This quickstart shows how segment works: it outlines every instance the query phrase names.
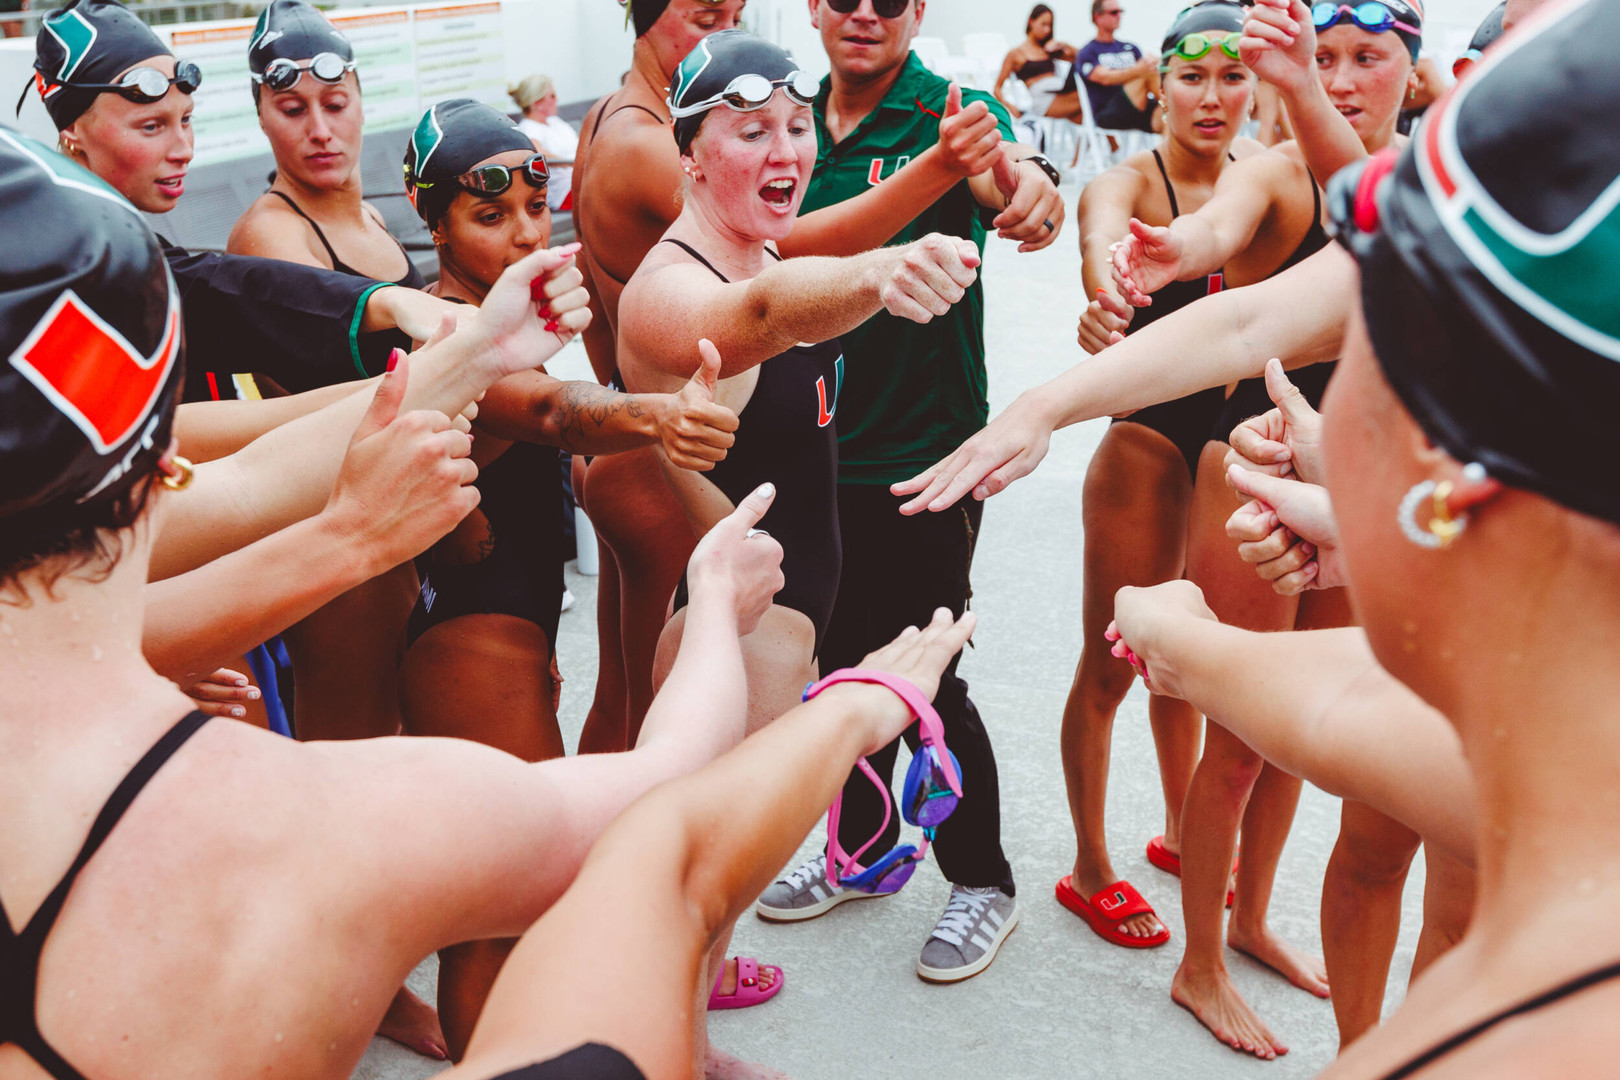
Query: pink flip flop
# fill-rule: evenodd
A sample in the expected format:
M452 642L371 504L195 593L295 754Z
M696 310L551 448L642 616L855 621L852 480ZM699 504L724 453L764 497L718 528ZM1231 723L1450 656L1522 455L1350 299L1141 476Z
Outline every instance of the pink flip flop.
M752 1007L768 1000L781 991L785 981L782 969L774 965L760 965L756 959L740 956L735 958L738 978L735 992L728 995L719 992L724 970L717 977L708 1002L708 1010L722 1010ZM768 989L760 989L759 973L762 968L772 974L772 982Z

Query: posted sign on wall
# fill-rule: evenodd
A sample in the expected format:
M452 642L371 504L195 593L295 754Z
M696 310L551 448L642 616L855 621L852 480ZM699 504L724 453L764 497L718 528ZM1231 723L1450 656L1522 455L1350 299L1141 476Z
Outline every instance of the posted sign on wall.
M471 97L503 109L510 107L505 91L505 50L500 2L499 1L342 10L327 13L336 27L348 37L354 48L368 131L412 125L427 106L452 97ZM203 83L194 98L195 164L202 165L268 152L252 97L246 56L255 20L232 20L153 29L165 34L178 59L195 61L203 71Z

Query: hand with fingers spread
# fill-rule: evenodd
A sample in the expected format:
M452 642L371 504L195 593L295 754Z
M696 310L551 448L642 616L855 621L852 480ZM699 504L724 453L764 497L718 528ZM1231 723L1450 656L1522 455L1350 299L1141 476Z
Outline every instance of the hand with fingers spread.
M419 554L459 523L479 502L479 492L470 485L478 473L470 458L471 438L454 428L445 414L427 409L400 414L409 375L410 359L401 353L394 367L381 379L370 405L354 433L323 515L356 540L357 550L367 553L381 572Z
M1061 230L1066 211L1060 192L1045 171L1035 164L1015 161L1006 153L992 168L996 186L1007 206L991 223L1001 238L1019 241L1019 252L1039 251L1051 244Z
M1280 361L1273 357L1265 366L1265 380L1268 394L1277 407L1262 415L1245 420L1231 431L1225 464L1258 471L1274 476L1294 476L1309 483L1319 483L1323 477L1322 418L1287 376Z
M1182 244L1170 228L1150 226L1133 217L1129 223L1129 233L1112 247L1113 257L1112 275L1117 288L1128 303L1135 307L1146 307L1152 304L1151 294L1178 279L1182 254Z
M880 671L908 680L930 701L937 695L940 677L971 636L977 620L973 612L965 612L960 619L954 619L949 609L940 607L925 628L909 627L890 643L867 655L858 666L863 669ZM869 684L838 684L828 691L846 689L865 693L874 707L863 711L874 726L862 754L869 755L889 744L909 726L913 718L910 708L889 690Z
M211 716L241 719L246 715L245 704L261 699L261 691L242 674L229 668L221 668L201 678L190 686L182 687L182 692L193 699L199 711Z
M699 471L711 470L733 444L739 421L736 412L714 401L722 360L714 345L707 339L699 339L701 365L691 380L676 394L646 395L655 401L657 427L662 451L670 462L678 467Z
M582 246L576 243L557 248L537 251L508 267L487 294L470 329L490 355L501 376L541 366L590 322L589 297L574 259Z
M912 478L890 485L892 494L915 496L899 508L904 515L948 509L970 492L981 502L1035 469L1046 454L1055 424L1038 399L1026 393L945 459Z
M1205 602L1200 587L1186 580L1175 580L1146 588L1124 587L1115 596L1115 617L1104 635L1116 644L1113 654L1131 663L1152 692L1164 696L1181 698L1183 693L1173 654L1167 647L1169 634L1177 624L1188 619L1218 621Z
M1262 79L1287 93L1298 93L1309 89L1319 78L1315 66L1316 37L1309 6L1300 0L1256 0L1245 19L1240 50L1242 61Z
M1077 343L1089 354L1095 354L1124 338L1134 315L1135 308L1125 303L1118 295L1100 287L1096 292L1096 297L1081 315L1078 326Z
M1235 466L1228 467L1227 480L1238 492L1251 498L1229 518L1226 528L1229 537L1239 542L1238 553L1280 595L1295 595L1307 589L1326 589L1348 584L1339 548L1338 528L1331 500L1325 488L1295 479L1276 477Z
M961 87L953 81L950 85L939 128L938 146L948 169L962 177L975 176L992 168L1005 156L1002 146L1002 137L995 117L983 101L975 101L963 108Z
M976 278L976 268L980 262L978 250L972 242L935 233L903 246L894 248L882 272L880 294L885 310L918 323L926 323L936 316L943 316L965 295L966 289Z
M755 527L769 509L776 495L774 485L767 483L747 495L731 514L717 522L698 543L688 563L687 575L692 603L729 603L737 618L739 635L751 633L786 581L781 570L782 548L775 539Z

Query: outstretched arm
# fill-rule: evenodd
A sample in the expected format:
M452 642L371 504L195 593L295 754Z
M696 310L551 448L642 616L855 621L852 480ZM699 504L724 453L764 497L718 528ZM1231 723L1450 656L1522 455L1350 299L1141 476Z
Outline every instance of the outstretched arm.
M1257 284L1208 296L1144 328L1043 385L1026 392L949 457L915 477L892 486L894 494L916 496L901 507L903 514L947 508L969 492L984 500L1033 470L1043 459L1053 430L1098 417L1121 414L1263 373L1266 358L1279 355L1288 367L1330 359L1338 354L1354 291L1353 261L1340 249L1330 246L1287 271Z
M185 456L194 463L212 461L233 454L270 430L345 399L361 390L367 384L357 381L347 381L298 394L253 400L226 399L183 403L177 409L174 430L176 439L185 449Z
M1473 864L1473 781L1451 723L1379 666L1360 628L1261 634L1219 624L1208 610L1196 585L1180 580L1146 589L1125 588L1117 595L1115 633L1157 693L1184 699L1224 726L1272 764L1335 795L1365 803L1397 819L1452 856Z
M1312 173L1324 185L1340 169L1366 156L1366 149L1347 119L1336 110L1324 87L1315 67L1316 35L1309 6L1300 0L1257 0L1245 20L1241 51L1244 61L1261 79L1275 86L1285 106L1299 146Z
M690 1076L694 984L715 935L751 903L826 810L859 756L887 744L911 723L911 711L889 689L840 683L748 738L741 746L693 775L662 785L624 813L599 840L571 890L522 938L491 993L465 1061L451 1077L466 1080L557 1055L587 1040L604 1043L625 1053L652 1080ZM972 631L972 615L954 624L943 609L925 630L910 630L861 664L908 678L930 697L944 668ZM581 964L638 973L629 986L602 979L581 984L575 976ZM743 806L731 794L767 774L775 780ZM638 887L625 888L628 874Z

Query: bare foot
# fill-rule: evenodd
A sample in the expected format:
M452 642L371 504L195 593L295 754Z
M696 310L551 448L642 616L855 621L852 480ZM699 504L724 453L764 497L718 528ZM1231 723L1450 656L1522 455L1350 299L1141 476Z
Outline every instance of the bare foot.
M708 1049L705 1064L705 1080L791 1080L784 1073L759 1063L748 1062L716 1048L711 1044Z
M1240 996L1224 971L1208 976L1191 974L1183 963L1174 977L1171 992L1173 1001L1190 1012L1219 1040L1235 1049L1252 1054L1264 1060L1271 1060L1288 1052L1288 1048L1277 1039Z
M725 960L719 986L721 995L730 995L736 992L737 972L737 962L735 957ZM778 969L761 963L758 969L758 989L762 992L767 991L774 985Z
M447 1045L436 1009L416 996L411 990L402 986L394 997L383 1020L377 1030L377 1034L392 1040L424 1056L441 1061L447 1059Z
M1244 934L1232 923L1228 928L1226 944L1282 974L1290 983L1320 998L1330 998L1330 990L1323 958L1309 956L1290 945L1266 928L1257 935Z
M1113 872L1112 868L1105 860L1103 864L1086 868L1078 856L1070 880L1072 888L1088 901L1100 891L1120 880ZM1155 914L1146 913L1126 919L1119 924L1122 931L1135 938L1148 938L1160 933L1165 927Z

